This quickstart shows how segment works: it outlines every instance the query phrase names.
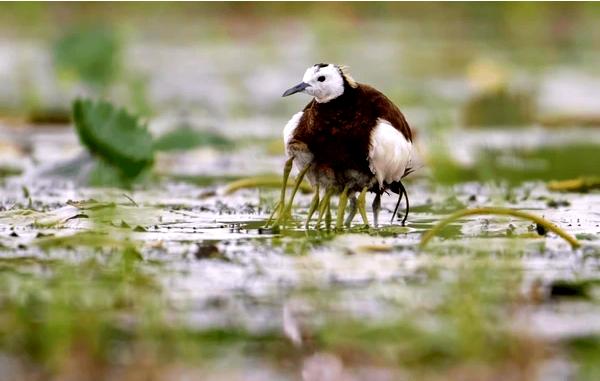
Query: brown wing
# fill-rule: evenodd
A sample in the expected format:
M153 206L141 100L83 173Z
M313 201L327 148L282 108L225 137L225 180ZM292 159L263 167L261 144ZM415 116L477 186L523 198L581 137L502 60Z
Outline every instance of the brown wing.
M412 132L410 127L404 116L397 106L388 98L383 93L368 85L360 84L359 87L364 93L365 99L372 99L372 104L375 109L378 118L381 118L386 120L394 126L397 130L401 132L408 141L412 142Z

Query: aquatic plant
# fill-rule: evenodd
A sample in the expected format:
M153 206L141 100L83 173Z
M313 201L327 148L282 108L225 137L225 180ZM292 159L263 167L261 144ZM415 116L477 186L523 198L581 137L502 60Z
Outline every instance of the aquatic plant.
M153 140L145 125L140 120L123 109L119 109L107 102L78 99L73 104L73 113L76 130L81 141L94 155L120 169L126 178L135 178L145 169L151 166L154 160Z
M81 142L95 157L99 159L94 169L90 175L90 182L96 185L127 186L141 177L142 173L147 172L153 165L155 152L160 151L186 150L201 146L214 146L221 149L232 147L232 142L218 134L204 131L197 131L188 126L184 126L166 133L156 138L151 135L146 125L139 116L134 115L123 108L119 108L104 100L95 101L88 99L78 99L73 102L73 117L76 130Z
M422 236L419 246L422 250L432 238L441 230L446 226L455 221L466 216L487 214L494 215L506 215L520 218L532 221L543 227L547 230L554 232L569 243L574 249L581 246L577 239L570 235L559 227L553 224L549 221L543 218L530 213L506 208L492 207L482 207L478 208L460 210L441 220L430 230Z
M79 26L71 29L54 43L53 54L57 69L62 76L67 78L73 77L100 91L104 91L119 74L121 67L121 44L115 29L102 25L94 26Z

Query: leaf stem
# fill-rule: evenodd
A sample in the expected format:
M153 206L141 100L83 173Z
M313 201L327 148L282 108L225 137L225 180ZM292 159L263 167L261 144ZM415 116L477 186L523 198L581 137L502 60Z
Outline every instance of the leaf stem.
M283 182L280 176L258 176L256 177L245 178L238 180L234 181L227 184L223 191L225 195L231 194L241 189L248 188L254 188L258 187L269 188L278 188L282 187ZM308 183L302 182L299 187L300 191L304 193L308 193L312 192L312 189ZM288 185L294 185L294 180L289 178Z
M507 215L523 219L532 221L546 228L547 230L552 231L569 243L573 249L577 248L581 246L577 239L572 236L559 227L547 220L539 216L526 212L506 208L494 207L479 207L481 208L466 209L458 211L440 221L431 229L422 236L419 246L422 250L430 240L439 233L441 229L453 222L466 216L479 215Z

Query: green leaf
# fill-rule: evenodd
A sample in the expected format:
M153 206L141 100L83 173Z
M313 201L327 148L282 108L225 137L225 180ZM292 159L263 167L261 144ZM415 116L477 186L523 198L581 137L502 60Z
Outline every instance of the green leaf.
M126 177L133 178L140 174L144 169L149 167L153 164L154 156L152 137L145 125L141 124L138 119L122 109L118 109L109 103L102 101L93 102L89 100L78 99L73 104L73 115L77 132L81 141L92 153L121 170Z
M76 78L96 87L106 87L117 76L120 66L120 42L114 30L104 26L88 26L73 28L55 43L53 51L54 59L57 69L65 75L74 74Z
M201 146L209 146L224 149L230 148L233 144L230 140L219 134L213 132L197 130L185 125L184 125L161 136L154 142L154 149L162 151L187 150Z

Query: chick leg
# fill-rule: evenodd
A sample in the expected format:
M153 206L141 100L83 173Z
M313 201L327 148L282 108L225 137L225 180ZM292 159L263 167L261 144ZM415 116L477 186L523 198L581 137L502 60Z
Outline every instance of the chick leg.
M375 198L372 204L374 220L374 227L378 228L378 215L381 208L381 194L378 189Z
M357 207L364 223L367 228L369 225L368 219L366 211L366 193L368 189L367 187L364 187L360 193L358 197L357 203Z
M288 178L292 168L294 157L292 156L285 162L283 174L283 181L280 198L279 202L276 205L271 216L269 218L265 226L269 225L276 212L280 212L278 213L278 220L285 211L285 197L287 189Z
M350 227L353 220L357 212L357 201L356 196L353 192L349 197L349 213L345 221L344 225L348 228Z
M287 207L283 208L283 212L278 218L274 225L282 224L284 226L287 221L287 217L291 214L291 210L293 205L293 201L306 173L310 167L310 164L307 164L300 172L297 177L295 182L294 187L290 196L290 200Z
M397 202L391 218L390 223L392 223L394 222L394 218L397 214L397 212L403 196L404 194L404 193L401 187L399 190L399 194Z
M320 228L320 224L327 211L327 208L329 204L331 196L332 196L333 192L333 188L328 188L325 193L321 202L319 206L319 213L315 227L318 229Z
M305 223L305 229L308 230L310 225L310 221L311 221L313 215L317 209L319 205L319 184L317 183L315 187L315 193L311 202L308 212L307 219Z
M269 226L274 217L276 212L279 210L281 202L279 201L277 201L266 223L265 222L265 227Z
M406 202L406 206L405 213L404 217L402 221L402 226L405 226L406 221L409 213L409 209L410 209L408 196L405 188L403 184L400 181L400 188L404 195Z
M326 231L330 231L331 227L332 217L331 210L331 206L330 199L329 202L327 204L327 208L325 218Z
M336 230L339 230L343 228L343 224L344 216L345 211L348 200L348 195L347 197L349 187L347 184L344 189L339 198L339 199L336 222Z

